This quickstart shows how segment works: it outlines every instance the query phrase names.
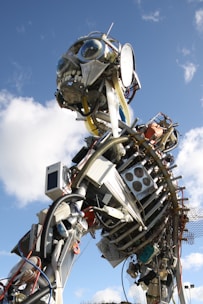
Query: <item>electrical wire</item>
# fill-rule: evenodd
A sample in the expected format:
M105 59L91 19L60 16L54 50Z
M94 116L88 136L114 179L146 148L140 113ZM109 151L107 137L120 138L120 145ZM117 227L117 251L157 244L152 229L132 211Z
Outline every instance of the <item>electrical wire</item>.
M78 257L74 260L73 265L76 265L74 264L78 262L78 261L82 256L85 252L86 250L89 246L92 240L92 238L90 238L84 248L80 253L80 254L76 256Z
M40 274L40 273L37 269L37 273L33 286L32 285L31 295L33 293L36 287ZM41 260L38 256L37 259L39 263L39 267L41 270Z
M95 212L95 214L98 220L102 225L103 226L107 229L113 229L120 225L120 220L118 220L118 222L112 225L107 225L98 214L98 212ZM92 209L95 211L95 208Z
M129 302L125 291L124 282L123 277L124 277L123 273L124 275L124 267L127 261L127 258L126 258L123 263L121 271L121 282L124 296L126 300L126 302Z
M18 243L18 250L21 257L23 261L20 264L18 269L17 270L12 276L9 280L6 286L4 286L4 291L0 296L0 301L4 299L5 296L7 291L8 291L12 284L15 279L20 272L23 266L26 262L32 265L45 279L48 283L50 290L50 296L48 304L49 304L52 296L52 287L50 282L48 278L44 272L35 264L30 261L29 259L32 253L32 251L29 252L27 256L28 257L24 257L23 253L20 248L20 240Z
M20 250L20 245L22 238L18 243L18 250L20 255L23 260L20 264L18 269L17 270L12 276L9 280L7 284L4 288L4 292L0 295L0 301L4 299L5 296L7 291L8 291L11 286L13 282L20 272L20 271L25 263L27 262L32 265L32 263L31 262L29 259L30 258L37 241L37 240L41 234L42 230L42 228L39 233L36 237L34 244L33 242L33 247L28 254L26 258L25 258L21 249ZM33 266L34 266L36 270L37 268L40 274L41 273L45 277L46 275L39 269L37 267L34 263ZM47 277L46 281L48 279L48 283L49 283L49 279Z
M20 272L21 269L25 263L25 261L23 261L20 265L19 267L13 275L12 275L4 289L4 291L0 296L0 301L4 299L5 296L7 291L8 291L12 284L15 279Z
M18 250L21 256L24 261L25 262L26 262L31 265L37 270L38 270L40 274L44 277L48 284L49 288L49 295L50 293L48 304L50 304L52 296L52 290L53 288L49 279L43 271L35 264L26 257L24 257L23 253L20 248L20 241L18 244Z
M51 227L51 223L55 212L59 206L62 202L66 202L72 200L84 200L85 198L85 197L79 194L68 194L58 198L53 202L48 211L46 216L44 226L41 237L41 246L40 250L43 255L44 258L47 258L47 250L46 246L48 237L49 229Z

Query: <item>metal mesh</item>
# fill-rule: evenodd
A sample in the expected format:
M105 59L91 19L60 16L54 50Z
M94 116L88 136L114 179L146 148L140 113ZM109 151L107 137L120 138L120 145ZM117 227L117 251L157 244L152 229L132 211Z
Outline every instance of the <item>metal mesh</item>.
M186 234L188 233L194 237L195 238L203 237L203 209L201 208L190 208L190 210L188 213L189 221L187 225L188 232L186 232Z

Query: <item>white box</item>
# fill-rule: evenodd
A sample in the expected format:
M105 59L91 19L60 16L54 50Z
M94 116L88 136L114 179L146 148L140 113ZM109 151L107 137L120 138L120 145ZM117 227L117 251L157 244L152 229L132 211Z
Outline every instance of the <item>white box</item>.
M63 171L63 165L61 162L57 162L59 163L56 163L46 167L46 171L45 190L45 194L53 200L55 200L64 194L65 180L64 182Z

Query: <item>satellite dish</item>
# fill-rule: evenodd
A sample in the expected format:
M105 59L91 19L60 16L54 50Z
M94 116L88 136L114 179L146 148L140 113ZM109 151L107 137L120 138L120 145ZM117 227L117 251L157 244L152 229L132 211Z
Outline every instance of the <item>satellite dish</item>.
M127 43L125 44L124 44L121 50L120 61L121 77L123 84L125 87L129 87L131 84L133 79L134 63L134 53L131 45Z

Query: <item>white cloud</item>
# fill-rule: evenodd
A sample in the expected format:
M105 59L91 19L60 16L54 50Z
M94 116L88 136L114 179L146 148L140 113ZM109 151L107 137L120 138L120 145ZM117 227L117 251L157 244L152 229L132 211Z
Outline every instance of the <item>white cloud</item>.
M203 286L199 286L201 287L196 287L189 290L189 297L191 297L191 300L195 300L199 302L199 301L203 301Z
M197 70L197 65L193 64L195 63L189 62L188 63L181 65L179 65L183 68L184 72L184 79L186 83L192 82L191 81L193 78Z
M148 14L146 14L142 15L142 19L146 21L159 22L161 19L160 15L160 11L156 10L155 12Z
M50 101L43 105L30 98L22 97L16 97L5 91L0 91L0 137L1 147L0 170L0 179L3 183L5 187L5 191L11 195L15 195L19 201L20 205L24 205L33 200L45 200L44 190L45 170L46 166L59 161L65 162L66 165L70 165L72 157L81 147L83 137L84 138L86 130L83 122L76 121L74 113L70 111L60 108L55 100Z
M202 175L203 169L203 164L202 160L203 150L203 127L201 128L196 128L191 130L185 134L180 143L179 147L179 151L176 160L178 166L176 170L183 176L183 181L186 188L187 195L189 198L189 205L196 207L203 206L203 173Z
M203 254L201 253L197 253L197 252L195 253L191 253L191 254L186 256L183 258L181 258L182 268L185 270L192 269L193 271L198 270L203 267Z
M203 9L201 9L195 12L195 21L196 27L199 32L203 32Z
M115 303L119 303L122 301L123 295L122 289L117 287L110 287L103 290L96 292L91 301L91 303ZM146 304L146 298L145 293L141 287L142 286L137 286L136 284L132 284L129 289L128 292L127 296L128 300L129 300L134 303L141 303Z
M136 284L132 284L128 292L129 297L133 298L133 303L140 303L144 304L147 303L146 299L146 295L141 286L137 286Z
M113 303L120 303L122 301L121 296L121 290L117 288L110 288L110 287L103 290L97 291L93 297L91 301L93 303Z
M187 83L191 82L197 70L198 66L191 62L188 62L184 64L180 64L177 59L177 64L183 69L184 73L184 79L186 83Z

